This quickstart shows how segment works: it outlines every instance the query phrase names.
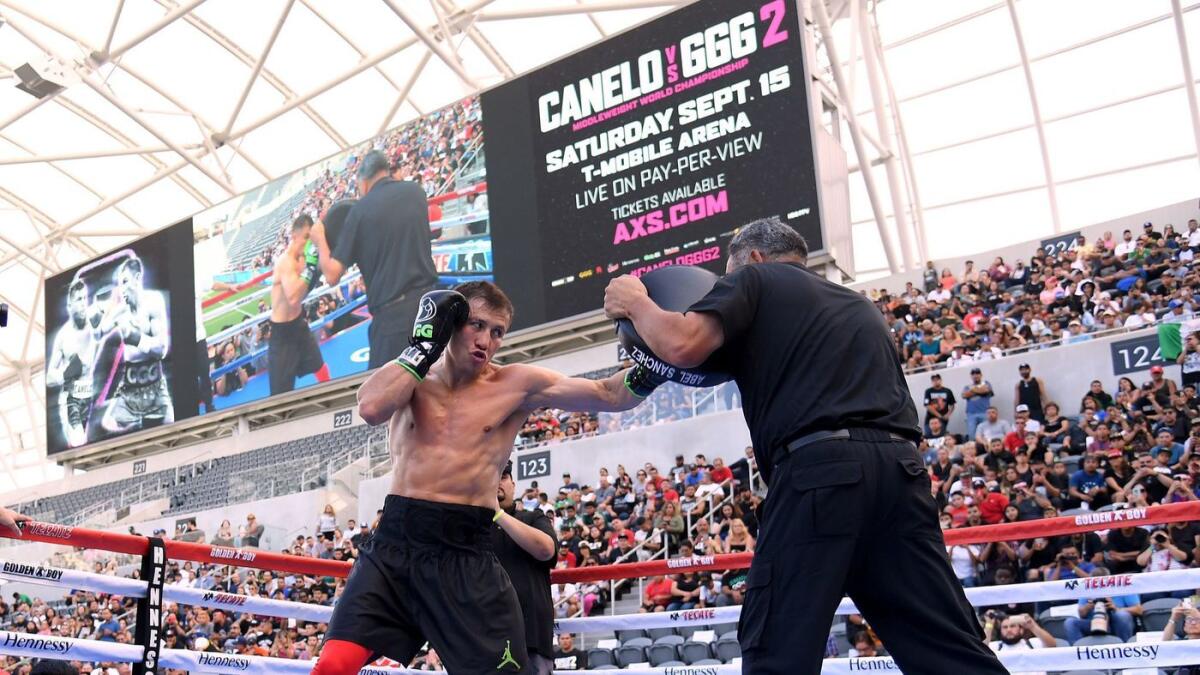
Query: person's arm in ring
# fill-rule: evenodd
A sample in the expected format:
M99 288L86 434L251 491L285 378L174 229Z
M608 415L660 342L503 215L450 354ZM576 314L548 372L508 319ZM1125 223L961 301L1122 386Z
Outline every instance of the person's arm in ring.
M718 317L708 312L689 312L685 314L662 310L650 299L642 282L628 274L611 281L606 289L604 308L607 317L613 319L627 318L632 321L639 334L651 351L666 362L681 368L692 368L700 365L725 342L725 332Z
M556 558L558 545L554 537L539 528L526 524L514 516L502 511L498 511L496 522L524 551L534 558L540 561L548 561ZM543 514L538 520L548 520Z
M345 272L346 266L341 261L334 257L325 235L325 224L319 220L310 230L310 237L316 246L318 253L318 259L322 274L329 285L334 285L338 283ZM351 230L350 223L354 216L353 211L347 218L340 237L353 237L355 233Z

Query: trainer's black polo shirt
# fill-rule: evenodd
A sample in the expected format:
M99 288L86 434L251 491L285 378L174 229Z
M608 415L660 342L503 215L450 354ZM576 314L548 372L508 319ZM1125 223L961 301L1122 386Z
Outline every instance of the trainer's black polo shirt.
M431 255L430 230L426 195L420 186L410 181L397 181L387 178L376 183L365 197L360 198L350 211L338 234L332 257L348 267L356 262L365 280L369 309L374 315L385 305L407 292L423 291L434 286L438 277Z
M901 363L883 316L869 300L857 292L828 281L800 265L789 263L750 264L720 279L712 291L688 310L716 313L723 326L725 339L719 358L738 384L759 467L769 481L771 468L784 457L782 447L793 438L814 431L864 427L896 432L916 441L921 437L916 410L903 376Z
M550 572L557 562L557 555L545 561L537 560L518 545L499 525L494 525L492 534L493 548L502 566L509 576L520 602L526 630L527 649L550 659L554 652L553 630L554 615L550 589ZM539 508L532 511L515 511L510 514L520 521L549 535L555 543L554 550L558 550L558 543L551 520Z

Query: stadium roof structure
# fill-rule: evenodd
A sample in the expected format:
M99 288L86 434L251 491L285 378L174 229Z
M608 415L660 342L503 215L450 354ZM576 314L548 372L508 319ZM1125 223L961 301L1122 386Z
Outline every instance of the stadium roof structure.
M59 477L63 469L44 460L43 279L403 123L686 3L678 0L0 0L0 300L10 305L10 326L0 331L0 471L0 490ZM1200 133L1194 82L1200 59L1200 4L1174 0L802 0L816 58L815 77L826 126L847 151L856 268L870 276L911 268L922 260L979 251L1198 196ZM26 64L56 74L61 87L18 89Z

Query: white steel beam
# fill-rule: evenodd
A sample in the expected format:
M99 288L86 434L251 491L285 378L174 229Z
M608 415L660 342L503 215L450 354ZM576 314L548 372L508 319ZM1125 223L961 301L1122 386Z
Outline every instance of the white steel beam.
M103 158L133 155L149 154L170 151L169 147L162 145L160 146L139 146L107 150L85 151L70 153L46 154L32 154L27 157L14 157L0 158L0 166L64 161ZM179 146L185 149L196 149L201 144L186 144Z
M1041 114L1030 64L1014 0L1006 0L1007 5L1026 81L1040 148L1048 199L1054 232L1059 233L1063 230L1059 215L1056 191L1049 151L1046 139L1043 119Z
M861 129L853 109L852 96L847 87L833 41L830 23L824 0L812 0L811 4L830 62L832 74L840 96L845 119L850 130L853 145L859 165L863 169L860 173L863 179L889 269L895 274L903 271L902 265L898 262L880 199L874 181ZM900 241L904 246L904 237Z
M155 34L181 17L187 16L206 0L189 0L189 1L176 6L160 19L133 38L107 53L101 55L105 61L112 61Z
M1200 157L1200 103L1198 103L1196 87L1192 69L1186 30L1183 19L1183 13L1180 0L1171 0L1172 11L1179 47L1184 78L1184 84L1187 94L1195 144L1198 157Z
M112 43L115 33L118 24L125 4L125 0L118 0L117 6L114 13L106 39L101 52L107 54L111 49Z
M412 88L432 56L432 52L426 50L410 76L401 89L395 101L382 121L376 135L382 135L388 128L391 121L405 100L407 99Z
M906 266L910 269L921 269L921 262L914 255L920 247L916 244L918 238L907 216L902 197L908 194L901 186L895 147L896 141L891 122L884 113L885 97L881 82L882 78L871 35L869 21L864 7L857 11L852 8L851 16L857 19L858 25L852 29L860 35L868 83L873 103L875 120L880 138L889 151L883 164L892 203L894 221L906 260ZM855 7L867 0L851 0Z
M386 4L427 48L434 52L458 77L472 89L477 90L481 88L478 82L467 72L457 54L448 52L442 44L424 27L418 24L407 11L400 7L395 0L383 0ZM448 44L450 36L446 35L445 38Z
M222 136L228 136L237 118L272 49L279 34L287 19L296 0L286 0L282 11L252 70L247 82L222 132Z

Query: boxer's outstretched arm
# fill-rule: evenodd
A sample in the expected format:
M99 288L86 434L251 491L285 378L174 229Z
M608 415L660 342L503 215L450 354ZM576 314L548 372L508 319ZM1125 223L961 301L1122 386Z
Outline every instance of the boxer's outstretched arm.
M525 408L532 410L545 407L574 411L599 412L618 412L636 407L643 399L637 396L626 386L625 379L628 370L622 370L603 380L593 380L576 377L569 377L552 370L523 364L516 364L508 368L518 368L526 383L527 398Z

